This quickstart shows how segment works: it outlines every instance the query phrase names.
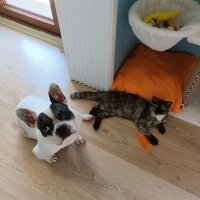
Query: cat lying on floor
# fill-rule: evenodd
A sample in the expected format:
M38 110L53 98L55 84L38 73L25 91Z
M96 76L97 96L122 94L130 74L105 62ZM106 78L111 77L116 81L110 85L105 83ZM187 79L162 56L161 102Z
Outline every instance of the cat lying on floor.
M71 94L71 99L84 99L97 101L98 103L91 109L90 114L94 116L95 120L93 126L96 131L100 127L101 121L105 118L113 117L115 116L120 117L131 120L135 123L139 131L143 133L151 144L156 145L158 144L158 139L150 132L150 127L156 126L161 134L165 133L165 128L163 123L164 123L168 115L172 102L163 100L156 97L153 97L151 102L148 101L138 96L138 95L121 92L107 91L109 92L78 92Z

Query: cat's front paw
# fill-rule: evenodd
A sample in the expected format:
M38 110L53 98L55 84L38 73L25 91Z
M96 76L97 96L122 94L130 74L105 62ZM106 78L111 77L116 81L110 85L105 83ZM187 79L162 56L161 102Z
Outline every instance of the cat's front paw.
M158 144L158 140L154 135L150 134L151 135L146 135L146 137L151 144L153 145L157 145Z
M165 133L165 128L163 124L159 124L157 127L160 133L163 134Z

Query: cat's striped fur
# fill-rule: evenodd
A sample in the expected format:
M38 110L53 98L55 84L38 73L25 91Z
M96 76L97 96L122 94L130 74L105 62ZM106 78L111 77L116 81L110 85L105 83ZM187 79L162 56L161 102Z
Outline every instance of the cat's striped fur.
M136 125L140 132L143 132L151 144L155 145L158 144L158 140L151 132L149 128L153 126L157 126L160 133L164 133L165 129L163 123L167 117L172 102L163 100L156 97L153 97L151 102L149 102L143 98L139 97L138 95L121 92L107 91L109 92L78 92L71 94L71 99L84 99L97 101L97 104L91 109L90 114L95 117L95 121L93 126L96 131L99 127L102 119L111 117L115 116L128 119L133 121Z

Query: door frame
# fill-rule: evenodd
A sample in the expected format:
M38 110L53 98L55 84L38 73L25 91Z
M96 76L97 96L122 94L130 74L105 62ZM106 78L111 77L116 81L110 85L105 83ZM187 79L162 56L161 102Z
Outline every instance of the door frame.
M60 32L58 22L54 0L48 0L50 1L50 5L52 12L53 20L47 18L43 16L27 11L24 10L8 4L7 5L5 0L0 0L0 15L3 17L19 22L23 24L28 25L34 28L48 32L54 35L59 35L60 37Z

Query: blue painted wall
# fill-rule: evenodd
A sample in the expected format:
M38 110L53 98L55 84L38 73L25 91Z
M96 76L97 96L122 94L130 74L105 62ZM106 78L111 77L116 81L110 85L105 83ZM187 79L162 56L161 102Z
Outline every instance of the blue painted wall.
M124 60L128 55L135 45L135 44L139 43L139 41L135 36L133 33L128 21L128 13L131 6L136 0L118 0L118 4L117 23L116 38L115 57L115 73L121 65Z
M136 0L118 0L118 5L117 24L116 39L115 60L115 72L117 72L117 71L125 59L129 54L136 44L141 42L135 37L133 33L128 21L128 13L131 6ZM171 50L178 51L182 51L192 53L193 55L200 56L200 46L194 45L187 42L185 38L178 43L178 44L174 46ZM195 0L199 3L200 3L200 0Z

